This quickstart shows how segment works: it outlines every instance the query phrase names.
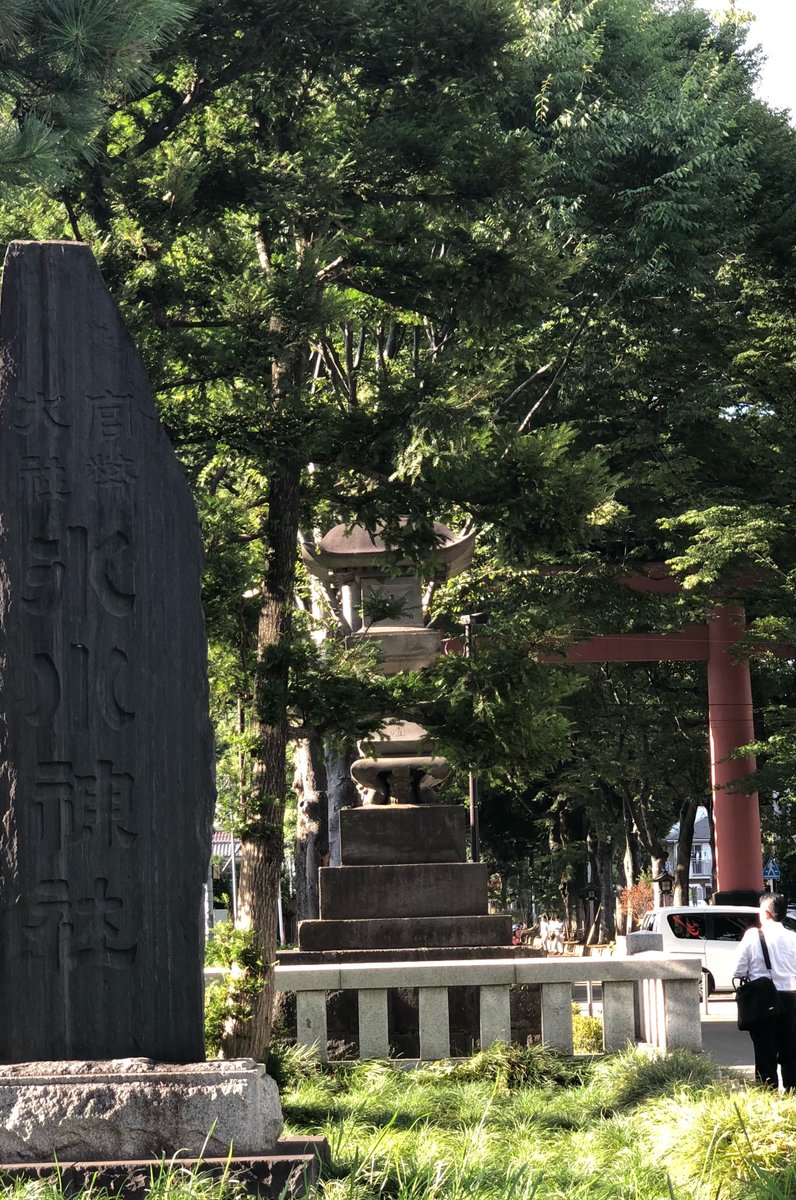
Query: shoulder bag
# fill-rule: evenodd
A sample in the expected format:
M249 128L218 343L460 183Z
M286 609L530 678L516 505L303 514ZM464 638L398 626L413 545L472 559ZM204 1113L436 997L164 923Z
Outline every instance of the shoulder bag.
M747 976L734 984L738 1013L738 1029L748 1030L760 1023L768 1021L781 1014L784 1010L783 1002L771 976L771 960L762 930L758 929L762 951L769 975L750 980Z

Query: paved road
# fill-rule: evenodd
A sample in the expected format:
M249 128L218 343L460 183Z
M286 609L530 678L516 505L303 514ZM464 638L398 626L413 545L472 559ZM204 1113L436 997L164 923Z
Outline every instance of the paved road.
M748 1033L739 1031L737 1027L737 1013L734 997L721 994L709 998L707 1015L702 1007L702 1026L703 1048L718 1064L744 1069L750 1073L753 1072L753 1055L751 1039Z

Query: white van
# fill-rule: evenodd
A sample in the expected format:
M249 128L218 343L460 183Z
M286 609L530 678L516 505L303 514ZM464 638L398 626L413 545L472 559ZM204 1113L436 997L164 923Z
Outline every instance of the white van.
M643 917L640 931L631 933L627 937L628 954L651 950L659 951L665 954L682 953L700 956L709 994L713 991L732 991L732 977L739 950L738 945L746 929L757 924L759 912L757 907L702 905L686 907L667 907L650 910ZM783 923L789 928L796 930L796 920L786 916Z

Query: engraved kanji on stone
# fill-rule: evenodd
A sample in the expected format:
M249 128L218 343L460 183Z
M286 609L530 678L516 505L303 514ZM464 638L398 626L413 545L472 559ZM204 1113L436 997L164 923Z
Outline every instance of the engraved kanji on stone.
M24 568L22 599L28 609L36 614L50 612L56 608L61 599L66 566L61 556L59 539L34 538L29 539L27 546L27 561Z
M38 762L33 790L33 800L38 836L52 852L62 851L68 844L79 842L94 842L99 846L126 849L132 846L137 834L133 826L133 776L126 772L114 770L111 760L98 760L93 774L79 774L69 761Z
M107 499L125 502L132 496L133 483L137 475L133 461L122 453L118 448L114 447L104 450L100 450L88 460L88 476L96 485L100 495Z
M108 879L100 876L93 880L91 894L74 896L75 889L65 879L44 879L39 882L27 906L24 927L25 937L29 950L34 956L48 958L60 969L68 965L99 966L126 968L135 960L137 944L125 927L124 901L121 896L112 894Z
M63 395L59 394L52 397L38 391L33 397L19 395L15 398L12 423L15 430L23 434L28 435L45 430L69 429L72 423L68 405Z
M42 499L58 499L71 494L66 472L57 456L29 455L23 456L20 471L23 495L26 500L31 501Z
M55 538L30 537L25 548L25 553L22 600L27 610L39 614L52 611L61 603L67 582L69 582L69 600L82 615L88 608L90 583L91 593L110 614L122 617L130 616L134 609L136 558L134 547L128 535L118 529L94 545L87 529L82 526L68 526L65 536Z
M92 406L91 434L93 440L115 440L131 436L131 395L106 392L98 395L90 395L88 399Z

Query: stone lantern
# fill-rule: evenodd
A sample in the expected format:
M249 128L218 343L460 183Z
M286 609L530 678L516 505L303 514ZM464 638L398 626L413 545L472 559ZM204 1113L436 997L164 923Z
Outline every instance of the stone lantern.
M382 670L386 675L420 668L432 662L440 650L440 633L424 624L421 580L409 563L387 545L378 533L372 534L362 526L337 525L325 535L316 549L303 544L302 555L307 569L338 592L351 643L361 640L378 646ZM433 803L450 769L445 759L428 753L425 731L417 724L395 721L387 724L380 739L370 743L376 757L362 757L352 765L352 775L366 804ZM470 566L475 540L474 532L458 538L445 526L435 522L434 529L438 544L432 560L435 577L442 582ZM386 608L391 615L383 617Z
M365 807L344 809L340 812L341 866L319 869L320 919L300 922L299 954L343 956L377 952L397 960L420 955L474 956L488 947L505 946L511 941L511 918L487 912L487 866L466 860L467 816L462 806L440 804L435 795L451 769L444 757L433 754L422 726L394 719L368 747L376 757L362 757L352 765L352 775L364 799ZM421 581L401 554L361 527L336 526L315 547L303 546L304 561L312 573L337 590L351 641L377 641L382 671L389 674L428 665L440 651L440 634L424 624ZM443 581L470 565L475 535L458 538L443 525L434 525L438 541L432 568Z

